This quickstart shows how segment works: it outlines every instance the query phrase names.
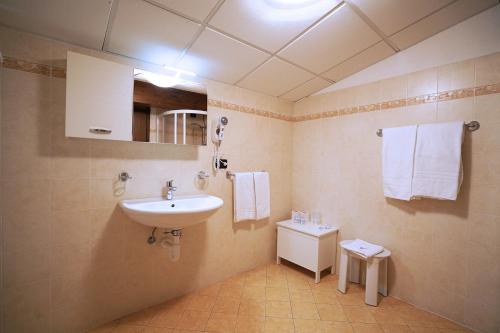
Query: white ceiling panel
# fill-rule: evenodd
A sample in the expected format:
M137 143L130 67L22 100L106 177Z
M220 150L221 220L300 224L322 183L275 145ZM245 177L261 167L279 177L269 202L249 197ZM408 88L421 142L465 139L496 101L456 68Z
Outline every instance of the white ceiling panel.
M20 29L54 38L60 40L95 49L101 49L104 40L111 2L112 1L106 0L72 1L62 0L2 0L0 3L0 22L9 26Z
M393 49L386 44L385 42L381 41L373 46L351 58L341 63L330 70L321 75L334 81L338 81L367 67L395 53Z
M257 49L251 47L231 38L210 29L205 29L201 35L190 49L177 67L195 72L199 75L207 78L233 84L249 72L267 59L269 55Z
M292 1L277 0L226 0L221 7L210 21L209 24L223 31L271 52L275 52L340 3L341 0Z
M401 49L404 49L415 44L472 16L488 8L498 4L498 0L476 0L472 1L468 0L460 0L412 25L389 38Z
M308 96L332 84L332 83L328 81L318 77L306 82L300 86L280 96L280 97L294 102L300 99Z
M158 3L158 4L177 12L181 13L186 16L194 19L198 21L203 21L208 15L217 2L217 0L159 0L151 0L154 2Z
M176 60L200 27L200 25L153 5L143 1L132 1L128 0L118 2L118 6L116 12L105 48L109 51L123 55L162 65L164 64L171 65Z
M366 0L349 0L368 16L386 36L389 36L446 5L454 0ZM468 0L471 2L477 1L475 0Z
M344 6L326 18L319 24L282 51L278 55L284 58L316 73L320 73L326 70L374 44L381 39L364 21L347 6Z
M266 94L274 96L279 96L313 77L313 75L297 67L277 58L272 58L236 85L249 89L265 93Z

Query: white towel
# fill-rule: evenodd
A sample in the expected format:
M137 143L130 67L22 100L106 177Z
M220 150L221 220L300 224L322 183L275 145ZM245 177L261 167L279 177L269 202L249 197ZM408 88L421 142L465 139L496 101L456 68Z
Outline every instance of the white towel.
M383 183L384 195L387 197L409 201L411 198L412 188L411 190L413 172L415 143L416 139L417 125L383 129L383 147L382 151L383 169Z
M419 125L417 133L412 190L413 197L425 197L448 200L456 200L462 180L461 163L461 149L463 138L463 122L453 122L449 123L440 123Z
M238 222L246 220L254 220L256 217L256 210L255 193L254 178L253 173L235 173L233 181L233 189L234 211L234 222Z
M355 240L347 244L343 245L344 248L366 258L369 258L376 255L377 254L383 252L384 248L381 246L374 244L369 243L365 241L359 239L355 239Z
M256 219L259 220L270 216L270 195L269 174L266 172L254 172L253 174L254 178L255 190L256 215Z

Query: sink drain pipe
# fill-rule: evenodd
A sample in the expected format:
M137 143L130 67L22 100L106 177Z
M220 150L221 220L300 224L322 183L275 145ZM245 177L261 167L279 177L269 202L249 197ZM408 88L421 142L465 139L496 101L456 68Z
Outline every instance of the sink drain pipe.
M180 239L182 235L182 229L177 229L179 230L175 230L167 231L164 233L168 235L161 239L161 247L169 249L169 254L171 261L175 262L179 260L180 258Z

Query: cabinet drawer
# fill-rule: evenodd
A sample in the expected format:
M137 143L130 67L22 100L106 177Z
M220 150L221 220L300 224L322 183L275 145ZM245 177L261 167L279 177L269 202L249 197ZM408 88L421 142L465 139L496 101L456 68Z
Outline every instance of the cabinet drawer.
M318 262L318 239L307 235L284 228L278 226L278 242L277 255L280 257L290 261L315 272Z

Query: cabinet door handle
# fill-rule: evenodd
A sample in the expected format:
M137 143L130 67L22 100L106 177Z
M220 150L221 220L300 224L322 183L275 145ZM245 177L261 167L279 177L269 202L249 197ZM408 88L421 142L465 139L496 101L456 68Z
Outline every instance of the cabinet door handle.
M98 134L111 134L112 132L112 130L107 128L97 127L90 127L89 130L91 133Z

